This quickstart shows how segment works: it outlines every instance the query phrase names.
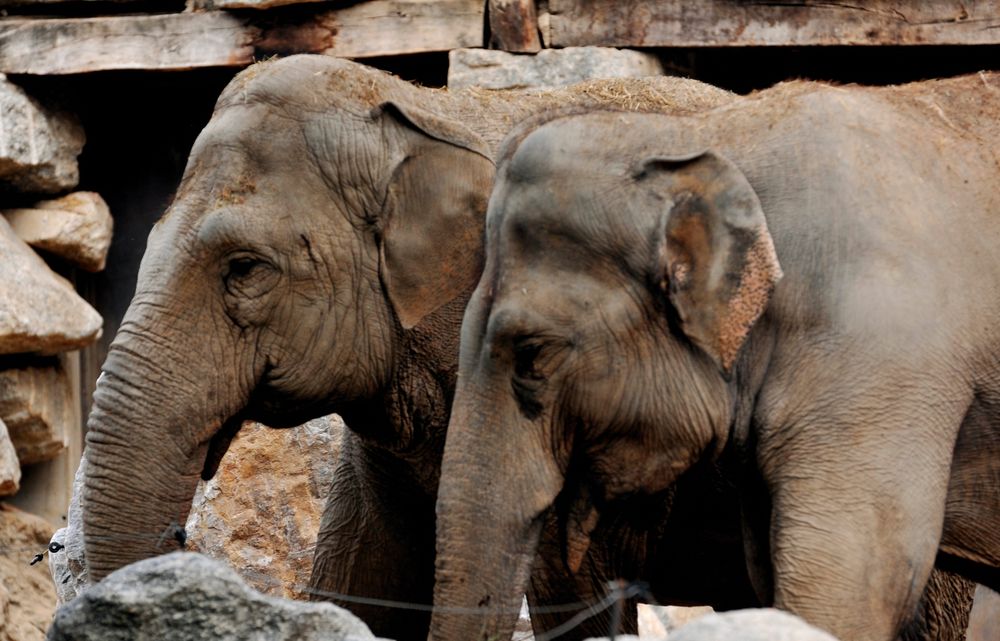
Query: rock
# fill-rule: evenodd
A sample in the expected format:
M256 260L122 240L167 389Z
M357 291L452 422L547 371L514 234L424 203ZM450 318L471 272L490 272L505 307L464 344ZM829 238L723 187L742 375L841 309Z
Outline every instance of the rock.
M665 73L662 65L656 56L638 51L588 46L559 49L545 49L534 55L513 54L498 50L476 49L453 49L449 53L448 88L454 90L475 86L491 89L564 86L590 79L657 76Z
M113 640L234 641L247 639L292 640L358 640L375 639L363 622L345 610L329 603L306 603L265 596L248 587L235 572L224 564L195 553L176 552L135 563L118 570L68 604L59 608L48 635L49 641L104 641Z
M1000 634L1000 594L982 586L978 586L976 592L966 637L966 641L995 641Z
M3 212L16 235L30 245L62 257L88 271L95 272L103 270L112 237L113 221L106 203L99 195L93 192L77 192L58 199L39 202L29 209L11 209Z
M45 632L52 618L56 605L54 589L48 573L42 564L30 565L34 555L43 552L52 533L52 526L43 519L0 503L0 584L5 590L6 594L0 596L0 641L39 641L45 638Z
M21 477L21 471L15 448L10 439L6 425L0 418L0 496L9 496L14 494L18 491Z
M86 451L79 463L74 480L71 500L67 515L67 526L56 531L50 539L48 559L50 573L55 586L58 606L67 603L84 591L90 584L86 562L82 531L82 520L81 497L87 462Z
M54 353L83 347L95 341L100 335L103 322L100 315L78 295L67 280L54 273L34 251L16 236L4 218L0 216L0 354L27 352Z
M0 74L0 183L5 183L20 191L54 193L74 188L79 180L77 158L85 142L84 132L75 118L67 114L45 109L16 85L8 81L5 75Z
M67 445L67 428L75 418L72 404L74 400L69 377L63 364L58 357L21 357L0 361L0 419L5 422L21 465L27 465L53 459Z
M256 423L246 423L233 441L215 477L201 484L186 526L190 548L227 562L239 572L250 585L267 594L296 598L306 598L299 588L308 583L321 515L332 480L344 424L338 416L332 414L291 429L272 429Z

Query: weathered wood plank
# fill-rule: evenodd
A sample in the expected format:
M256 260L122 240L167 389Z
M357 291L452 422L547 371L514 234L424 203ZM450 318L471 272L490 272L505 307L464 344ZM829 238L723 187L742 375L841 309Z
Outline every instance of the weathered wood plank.
M490 46L509 52L527 52L534 53L541 49L538 20L534 0L488 0L488 10L490 30Z
M374 0L357 4L324 14L319 23L333 34L332 45L323 52L335 56L355 58L433 51L444 51L460 47L483 46L484 4L481 0Z
M237 15L215 11L211 12L72 19L0 19L0 73L62 74L121 69L176 70L217 66L244 66L259 58L274 54L321 53L352 58L447 50L460 47L481 46L485 6L482 0L374 0L331 10L328 5L314 4L290 17L263 12Z
M254 50L253 43L259 33L239 18L221 12L201 14L173 14L149 16L123 16L75 19L9 19L0 21L0 73L63 74L118 69L187 69L200 67L246 65L253 61Z
M0 9L16 7L27 7L31 6L44 5L48 8L57 9L49 6L70 2L88 4L102 3L101 11L105 12L109 11L109 7L113 7L122 11L129 11L128 5L141 2L149 6L163 5L168 11L176 8L177 2L172 3L167 0L157 0L153 2L149 0L0 0Z
M643 0L549 0L551 46L601 45L605 46L678 47L841 45L898 45L949 44L972 45L1000 43L1000 0L867 0L863 2L828 0L665 0L650 3Z

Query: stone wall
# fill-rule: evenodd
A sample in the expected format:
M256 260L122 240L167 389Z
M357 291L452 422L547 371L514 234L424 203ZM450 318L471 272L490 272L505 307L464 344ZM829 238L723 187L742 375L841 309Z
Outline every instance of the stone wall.
M44 555L55 525L65 519L72 477L82 446L78 359L76 351L96 341L102 330L102 318L77 292L71 280L77 269L92 271L103 269L112 231L112 217L99 194L72 191L80 180L77 160L86 139L75 117L43 105L0 73L0 501L0 586L0 641L43 640L55 606L55 589L47 570L36 555ZM28 507L38 515L11 506Z

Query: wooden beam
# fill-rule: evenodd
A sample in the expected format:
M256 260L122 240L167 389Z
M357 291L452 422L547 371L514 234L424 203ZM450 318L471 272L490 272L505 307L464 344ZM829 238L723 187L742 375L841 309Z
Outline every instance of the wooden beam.
M319 22L332 33L332 45L322 52L331 55L354 58L434 51L446 51L454 48L483 46L483 36L485 4L481 0L371 0L323 14Z
M488 9L490 32L490 46L510 52L538 52L541 48L538 20L535 4L535 0L489 0Z
M967 45L1000 44L1000 0L965 1L961 0L866 0L862 2L829 0L698 0L662 0L655 2L640 0L549 0L551 46L715 47L726 46L883 45Z
M0 21L0 72L32 74L64 74L119 69L174 70L216 66L249 65L253 60L254 50L253 43L259 33L240 19L229 14L219 12L199 14L172 14L149 16L126 16L74 19L9 19Z
M37 19L25 18L0 20L0 73L63 74L119 69L172 70L225 66L246 66L256 59L276 54L317 53L353 58L447 50L460 47L481 46L485 7L482 0L373 0L332 10L322 4L307 5L292 14L264 12L233 14L219 11L160 15L144 15L73 19Z

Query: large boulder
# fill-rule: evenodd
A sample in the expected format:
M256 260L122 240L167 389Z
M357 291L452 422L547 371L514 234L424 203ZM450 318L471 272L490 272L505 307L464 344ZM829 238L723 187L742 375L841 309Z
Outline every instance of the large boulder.
M214 478L200 485L186 527L190 548L229 562L249 584L264 593L292 598L306 598L300 588L308 583L316 540L325 500L331 486L344 423L338 416L332 414L289 429L274 429L252 422L246 423L233 441Z
M84 133L77 120L71 115L46 109L16 85L8 81L5 75L0 74L0 184L5 183L20 191L50 193L55 193L74 188L80 180L77 159L85 142Z
M27 209L8 209L3 212L14 232L29 245L50 252L74 263L87 271L96 272L104 269L108 250L112 239L113 221L107 205L99 195L93 192L76 192L61 198L39 202Z
M196 553L176 552L135 563L118 570L68 604L59 608L48 634L49 641L157 641L168 638L173 641L314 640L337 641L375 639L366 625L349 612L330 603L307 603L262 595L247 586L233 570L224 564Z
M43 564L30 565L36 554L43 554L52 532L52 526L45 520L7 505L0 502L0 641L39 641L44 639L56 605L54 590L48 573Z
M588 46L559 49L545 49L534 55L513 54L498 50L476 49L453 49L449 53L448 87L453 90L475 86L492 89L532 88L564 86L591 79L657 76L664 75L664 69L658 58L652 54L631 50Z
M21 465L28 465L53 459L67 446L67 429L76 418L73 406L74 400L69 377L63 362L57 357L24 358L4 359L0 363L5 369L0 369L0 419L5 422Z
M88 345L100 336L103 321L100 315L78 295L70 283L52 271L39 256L14 233L4 217L0 216L0 354L28 352L53 353L75 349Z
M19 488L21 472L15 449L10 439L6 425L0 418L0 496L9 496L15 494Z

